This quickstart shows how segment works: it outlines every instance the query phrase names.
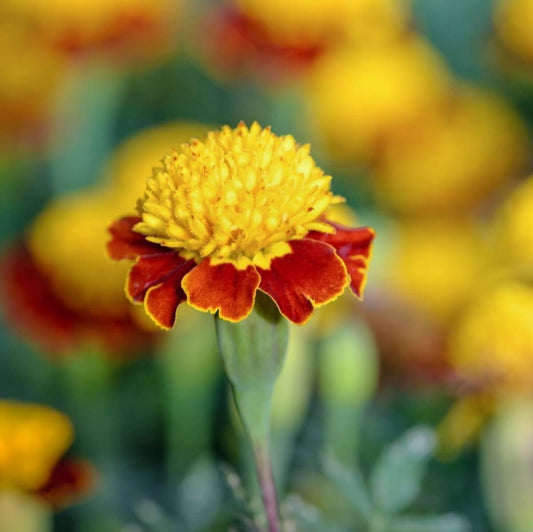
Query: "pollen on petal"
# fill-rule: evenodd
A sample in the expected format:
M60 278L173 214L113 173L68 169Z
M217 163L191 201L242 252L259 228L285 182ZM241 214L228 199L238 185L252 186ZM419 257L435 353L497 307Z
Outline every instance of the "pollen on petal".
M261 276L261 283L259 288L273 298L283 315L296 324L303 324L309 319L315 307L328 303L338 297L344 290L350 281L344 263L337 255L334 248L322 242L308 239L289 241L293 253L272 259L269 269L257 268Z
M259 285L260 277L254 266L250 265L245 269L239 269L232 263L211 264L209 260L204 260L184 277L182 284L183 289L187 296L188 303L196 309L213 313L218 311L221 318L235 322L240 321L249 315L254 305L256 291Z

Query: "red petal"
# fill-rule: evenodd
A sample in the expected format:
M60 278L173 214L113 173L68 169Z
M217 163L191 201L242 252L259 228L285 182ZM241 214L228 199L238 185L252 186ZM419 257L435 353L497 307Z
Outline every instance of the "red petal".
M40 488L36 493L39 497L56 509L67 506L88 493L95 484L96 474L95 469L87 462L82 460L64 459L57 463L45 485Z
M192 260L183 259L179 254L171 250L161 252L155 255L141 257L131 270L129 274L126 286L126 292L131 299L136 302L145 302L146 312L162 327L168 329L174 324L176 310L180 303L186 300L186 296L181 287L182 278L197 264Z
M148 242L143 235L135 232L132 229L134 225L141 221L141 217L131 216L129 217L124 217L114 222L109 229L112 238L107 244L108 253L112 259L116 260L129 259L133 260L140 256L148 255L161 252L161 246Z
M209 259L203 261L183 278L182 286L187 295L188 303L195 308L204 311L214 312L219 311L220 317L229 321L237 322L247 317L250 313L254 304L256 291L260 281L260 277L255 268L250 265L245 270L240 270L230 263L211 265Z
M67 307L56 295L52 289L51 282L38 267L30 253L24 245L20 244L7 252L0 260L0 294L5 317L13 328L25 338L35 342L46 352L55 355L64 353L73 348L78 327L78 321L76 313Z
M306 238L310 238L328 243L336 249L338 255L344 262L351 279L350 287L357 297L361 298L366 280L368 264L371 257L372 245L375 233L371 228L365 227L352 229L338 224L329 222L336 230L336 234L330 234L315 232L308 234Z
M343 261L337 256L333 247L318 241L305 238L288 242L292 249L292 253L273 259L268 270L257 268L261 276L260 289L270 295L278 305L281 313L294 323L301 324L305 323L311 315L315 306L319 306L333 300L343 292L349 280Z
M135 353L155 339L155 335L142 329L121 309L105 309L105 313L85 312L69 308L65 302L54 292L52 282L36 263L26 247L21 244L15 247L0 259L0 294L6 320L21 336L37 344L43 353L53 356L68 355L74 348L87 342L102 344L110 356L125 358Z

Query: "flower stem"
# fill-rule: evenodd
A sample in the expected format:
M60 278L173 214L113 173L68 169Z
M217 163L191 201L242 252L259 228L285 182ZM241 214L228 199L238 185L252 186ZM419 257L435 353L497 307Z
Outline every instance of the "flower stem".
M280 532L279 517L279 511L275 486L270 459L268 445L255 444L254 447L254 455L260 488L262 498L268 525L268 532Z
M227 378L231 384L237 408L251 442L268 526L268 532L280 532L278 506L269 453L269 441L270 409L274 384L282 366L287 345L288 333L287 323L282 317L272 301L266 295L258 294L253 312L248 318L238 323L231 323L219 319L215 320L219 349L222 357Z

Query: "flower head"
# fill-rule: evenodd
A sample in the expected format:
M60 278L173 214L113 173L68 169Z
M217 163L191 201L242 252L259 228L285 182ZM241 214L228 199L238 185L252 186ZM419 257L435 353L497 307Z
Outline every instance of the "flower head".
M209 133L205 141L193 140L167 155L148 180L145 193L138 203L140 217L122 218L111 227L112 239L108 246L112 258L137 260L128 277L126 289L129 298L135 302L144 302L146 310L159 325L168 329L174 322L176 307L185 301L201 311L219 312L220 318L239 322L251 313L257 288L273 297L283 315L295 323L305 323L315 308L335 299L350 283L355 294L361 296L374 233L366 228L353 230L327 222L325 215L329 207L343 200L330 191L331 178L318 168L309 154L309 145L299 146L291 135L279 137L255 123L248 129L242 122L234 129L226 126L219 131Z
M414 37L409 37L397 42L392 42L382 46L359 47L355 46L345 46L321 57L312 72L304 95L308 109L309 121L335 156L350 160L355 158L370 162L375 158L384 142L391 138L401 137L416 124L447 105L451 94L450 76L438 55L424 40Z
M379 161L376 166L374 184L378 198L387 208L402 214L426 214L464 212L487 199L515 176L521 174L527 163L529 147L526 128L519 116L503 99L489 92L464 86L457 90L454 100L442 113L436 113L418 126L395 137L394 142L382 144Z
M62 196L47 205L34 221L25 240L16 244L0 258L0 292L7 319L24 338L33 342L45 353L52 356L68 354L75 347L95 342L109 354L120 356L136 352L140 345L145 345L155 339L153 328L143 314L139 316L123 298L123 281L127 269L111 261L105 252L106 226L117 214L114 197L109 191L96 189Z
M0 399L0 491L5 490L23 492L36 497L55 508L63 507L88 491L94 482L95 473L92 467L84 460L62 457L73 441L74 433L70 420L62 413L45 405L26 403L10 400Z
M39 489L46 481L55 464L71 444L73 439L73 428L68 418L59 412L45 406L2 400L0 404L0 485L4 487L16 487L28 490Z
M533 350L533 288L525 283L513 280L496 286L470 305L466 310L449 340L449 359L458 374L475 382L489 385L492 392L517 392L530 390L533 382L532 364Z
M113 1L97 0L89 2L82 0L53 0L46 2L31 0L6 0L5 7L8 13L27 21L44 46L50 45L57 50L68 53L106 52L119 57L138 60L166 49L170 43L182 6L180 0L117 0Z

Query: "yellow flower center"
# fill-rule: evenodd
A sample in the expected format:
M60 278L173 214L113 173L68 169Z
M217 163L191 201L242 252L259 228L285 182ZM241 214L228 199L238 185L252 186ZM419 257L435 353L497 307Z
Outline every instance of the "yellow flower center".
M311 230L333 232L332 227L320 220L329 206L344 201L330 191L331 178L318 168L309 154L309 145L299 146L291 135L279 137L255 123L249 129L242 123L235 129L225 126L219 131L209 133L205 142L194 140L164 158L161 166L154 169L139 205L142 221L134 228L152 242L175 249L184 257L199 261L207 257L220 262L233 262L239 268L245 268L251 263L267 268L272 258L286 254L291 251L286 241L303 237Z

